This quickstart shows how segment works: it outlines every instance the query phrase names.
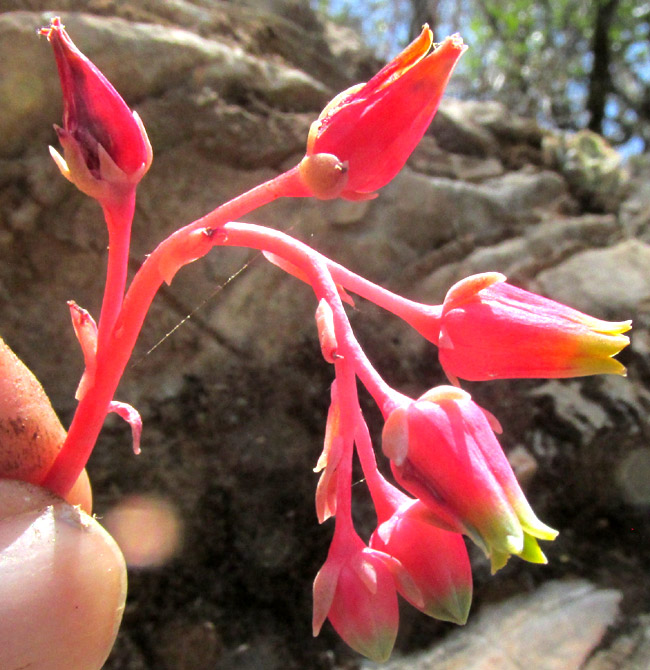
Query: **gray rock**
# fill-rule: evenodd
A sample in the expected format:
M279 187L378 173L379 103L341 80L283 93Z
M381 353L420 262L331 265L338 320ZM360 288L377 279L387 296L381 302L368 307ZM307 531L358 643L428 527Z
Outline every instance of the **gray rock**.
M584 670L646 670L650 665L650 617L646 615L640 617L630 633L621 636L607 649L595 653L585 666Z
M593 650L601 643L608 628L616 621L622 594L614 589L600 589L586 581L570 580L562 582L550 582L529 594L517 596L496 604L486 605L464 629L455 631L429 651L395 660L383 665L364 663L363 668L384 668L388 670L511 670L526 668L537 670L581 670Z
M650 245L638 240L631 239L619 243L609 248L588 250L576 254L553 268L540 273L535 280L544 293L559 301L569 303L581 311L610 318L623 319L625 314L633 315L640 310L646 311L650 302Z

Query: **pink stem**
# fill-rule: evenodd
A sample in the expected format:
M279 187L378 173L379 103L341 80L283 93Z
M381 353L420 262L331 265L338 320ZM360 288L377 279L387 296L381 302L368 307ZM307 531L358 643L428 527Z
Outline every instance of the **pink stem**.
M98 327L98 336L97 348L100 352L105 348L111 332L121 309L126 283L129 256L131 229L135 206L135 187L132 187L121 201L108 203L103 206L109 237L107 272L102 305Z
M336 361L335 366L338 389L341 398L340 409L341 430L343 441L343 452L337 469L336 498L335 537L348 535L355 532L352 517L352 501L351 497L352 479L352 460L354 449L355 418L354 413L354 407L350 405L350 394L356 395L356 379L353 368L343 353L343 358Z
M124 299L120 313L105 347L98 351L95 381L78 405L65 441L51 468L40 485L63 497L68 492L85 466L99 434L109 406L131 354L150 304L165 278L161 271L161 265L165 259L176 259L178 268L202 256L212 248L213 231L230 219L239 217L280 197L304 197L310 195L300 177L296 167L224 204L205 216L177 231L161 243L145 261L137 273Z
M356 426L355 442L362 468L377 514L380 523L388 519L393 513L407 498L404 494L387 481L378 470L376 458L368 428L359 406L357 410L358 415Z
M230 222L214 233L214 244L222 246L238 246L259 249L270 252L279 256L302 269L311 277L310 269L322 264L325 272L330 276L322 256L305 244L281 232L252 224ZM345 347L346 355L352 359L356 373L373 397L385 416L408 399L391 388L377 372L368 359L354 336L336 288L330 277L328 294L324 296L330 305L341 330L337 337L342 336L344 340L339 342L339 348Z
M442 309L442 305L427 305L405 298L386 289L360 276L341 265L329 259L325 259L328 268L335 282L351 292L369 300L402 319L419 332L425 331L427 339L431 339L430 335L437 333Z

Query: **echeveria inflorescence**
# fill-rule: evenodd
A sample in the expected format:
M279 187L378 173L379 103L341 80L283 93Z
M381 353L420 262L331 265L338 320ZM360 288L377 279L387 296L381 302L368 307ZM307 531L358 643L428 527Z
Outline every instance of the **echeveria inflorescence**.
M247 213L279 197L370 199L398 173L430 124L452 72L466 46L457 34L436 45L427 25L417 39L366 83L355 86L334 97L311 127L305 157L296 167L254 188L173 233L148 255L125 293L136 185L151 163L151 148L141 122L102 74L73 44L58 18L49 27L41 31L53 45L64 95L64 127L56 129L66 157L51 151L63 175L102 205L109 229L109 258L104 300L98 326L86 311L71 303L72 320L83 351L86 368L76 396L80 403L65 441L40 483L59 493L67 492L86 462L107 412L115 411L130 423L137 453L142 421L132 406L112 400L147 311L163 281L170 283L178 270L218 245L260 249L273 264L313 286L318 302L316 318L322 355L335 369L323 451L315 470L321 473L316 495L316 512L321 523L333 517L336 525L328 557L315 579L313 629L316 635L327 618L350 646L374 660L386 660L394 644L398 625L397 592L430 616L459 623L466 621L472 595L471 571L462 533L481 546L496 572L514 554L533 562L546 562L537 539L552 540L558 533L536 519L494 434L497 422L458 387L437 387L414 401L393 389L378 375L356 340L341 301L352 304L348 289L399 315L440 348L440 360L450 378L557 377L625 371L613 357L626 345L629 322L608 323L512 286L498 273L471 276L451 288L442 306L422 305L391 293L327 259L302 242L271 228L235 222ZM384 415L383 448L398 482L417 498L410 498L386 481L377 468L370 434L356 394L360 379ZM377 526L367 545L357 534L352 519L352 461L356 447L377 514Z

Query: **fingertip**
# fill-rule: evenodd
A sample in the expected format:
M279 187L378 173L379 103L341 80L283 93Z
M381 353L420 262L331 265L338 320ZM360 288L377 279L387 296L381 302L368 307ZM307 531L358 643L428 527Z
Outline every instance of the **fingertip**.
M100 670L110 652L121 621L126 595L126 568L123 557L115 541L97 521L78 508L53 497L47 492L22 482L1 481L0 486L0 509L9 510L1 502L13 497L13 514L4 514L0 522L0 600L4 614L0 618L0 668L28 667L32 670Z

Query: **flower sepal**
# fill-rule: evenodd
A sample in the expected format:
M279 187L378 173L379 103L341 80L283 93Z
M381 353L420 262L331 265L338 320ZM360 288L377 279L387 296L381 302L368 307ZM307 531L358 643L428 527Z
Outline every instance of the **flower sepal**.
M124 192L135 188L149 168L153 157L151 147L141 120L136 112L132 112L135 121L141 128L147 144L148 153L147 160L136 170L128 174L118 166L101 144L96 145L98 167L93 170L89 169L85 152L80 142L69 132L55 124L55 130L63 151L63 156L50 144L49 151L51 156L63 177L75 185L80 191L98 201L104 203L121 198Z

